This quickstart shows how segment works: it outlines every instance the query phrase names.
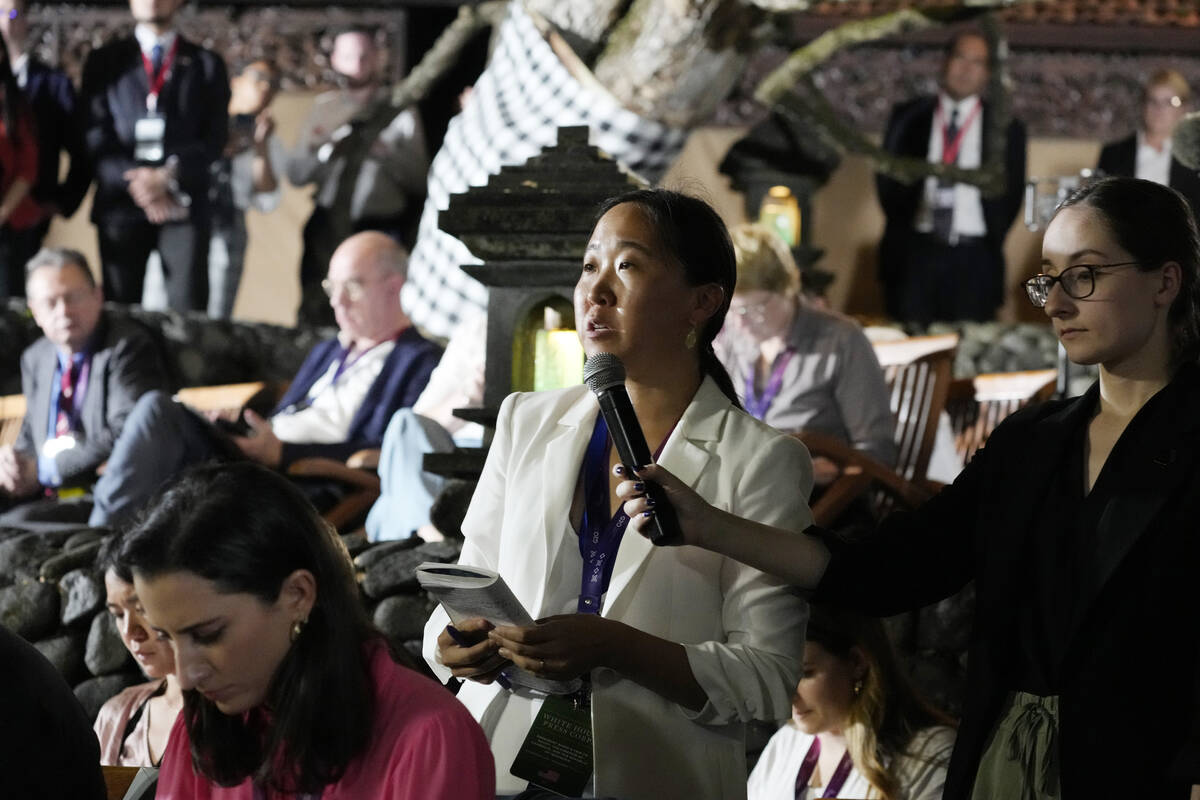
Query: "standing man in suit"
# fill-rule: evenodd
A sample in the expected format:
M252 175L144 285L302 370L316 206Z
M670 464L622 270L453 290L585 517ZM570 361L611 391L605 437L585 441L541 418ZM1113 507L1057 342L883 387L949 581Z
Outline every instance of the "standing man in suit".
M167 384L159 350L150 334L139 323L110 317L102 310L103 296L83 255L67 249L43 249L28 263L26 287L29 306L44 336L26 349L21 358L22 387L28 408L15 445L0 447L0 507L14 506L0 516L0 524L39 519L85 521L89 505L73 501L94 481L96 468L108 457L136 400L148 390L164 388ZM59 496L70 503L27 502L39 496Z
M1022 202L1025 174L1026 136L1023 124L1014 119L1006 130L1004 147L1005 191L997 197L983 196L978 187L931 178L907 185L881 174L876 177L878 195L887 221L879 255L879 268L888 313L897 320L927 324L936 320L990 320L1003 300L1005 265L1002 245ZM882 145L889 153L969 168L980 167L987 147L989 108L982 95L990 76L989 42L976 31L958 33L946 47L939 94L904 102L893 109Z
M407 270L407 252L392 239L381 232L367 231L348 238L334 253L323 285L339 327L338 337L317 344L307 357L269 419L247 410L244 415L248 430L242 435L223 436L163 392L149 392L135 406L94 493L95 507L88 522L93 525L115 524L135 513L164 482L187 466L217 457L245 458L281 470L299 458L318 456L343 460L359 449L379 447L390 419L398 409L412 406L422 392L441 355L441 348L419 335L400 306L399 295ZM324 498L310 497L319 505Z
M1179 191L1187 200L1195 216L1200 208L1200 173L1184 166L1173 154L1172 139L1176 127L1189 109L1192 97L1190 87L1183 75L1173 69L1164 69L1154 73L1144 87L1143 94L1141 126L1137 131L1124 139L1107 144L1102 149L1097 167L1107 175L1139 178L1153 181Z
M401 111L372 141L366 142L368 120L391 98L382 78L383 54L371 28L349 27L336 34L329 60L342 85L316 98L286 167L289 181L299 187L315 182L314 209L303 231L300 321L327 325L329 306L320 290L321 279L334 249L353 231L380 230L411 247L424 193L429 163L422 124L415 107ZM348 208L350 230L339 230L332 209Z
M27 0L0 0L0 33L18 86L23 92L31 110L36 131L38 151L37 175L30 195L41 211L41 219L23 234L22 251L14 255L8 280L10 294L19 295L23 288L25 264L40 248L54 216L71 217L79 207L91 181L80 113L73 84L65 73L44 63L27 49L28 33ZM63 152L69 157L69 170L64 180L60 180L60 163Z
M210 166L223 152L228 132L227 113L230 91L225 67L219 55L184 39L173 28L174 17L183 0L129 0L136 23L133 35L92 51L83 70L82 92L86 110L86 142L96 170L97 186L91 217L97 228L106 291L110 300L131 305L141 301L147 256L156 249L160 255L170 307L177 310L204 310L208 299L207 254L210 226L208 203Z

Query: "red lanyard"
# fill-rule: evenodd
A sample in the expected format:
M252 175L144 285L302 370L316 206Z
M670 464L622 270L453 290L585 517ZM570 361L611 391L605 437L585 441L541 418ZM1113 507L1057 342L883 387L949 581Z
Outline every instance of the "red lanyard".
M943 116L941 103L939 102L937 109L938 122L941 126L942 142L942 164L955 164L966 132L969 128L980 111L982 103L978 98L974 107L959 127L952 141L949 137L948 126L940 122Z
M143 52L141 53L143 64L149 83L149 89L147 99L147 107L151 110L155 110L157 106L157 100L168 76L176 54L179 40L177 35L169 51L165 53L161 64L156 74L151 59Z

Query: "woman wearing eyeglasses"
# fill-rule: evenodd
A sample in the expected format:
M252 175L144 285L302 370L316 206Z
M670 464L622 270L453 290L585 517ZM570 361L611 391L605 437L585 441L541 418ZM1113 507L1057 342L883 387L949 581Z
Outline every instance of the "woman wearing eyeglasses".
M1200 593L1194 588L1200 562L1200 415L1200 285L1200 239L1186 201L1175 191L1141 179L1112 178L1082 189L1065 202L1044 233L1042 273L1025 283L1031 301L1044 309L1072 361L1099 365L1099 380L1083 397L1027 408L1004 421L956 481L915 512L893 515L865 540L849 545L818 529L799 537L732 517L707 506L657 466L639 472L639 478L666 483L690 543L742 560L815 591L815 599L886 616L949 597L974 579L977 597L964 714L946 782L946 800L1115 797L1200 798ZM637 527L648 509L631 481L618 488Z
M853 319L809 306L801 295L799 270L785 243L770 228L757 224L743 224L729 230L737 258L737 282L730 306L730 336L723 335L718 355L731 373L739 398L749 413L785 433L806 430L829 434L891 466L895 461L894 425L887 386L871 345ZM815 458L814 481L818 488L837 478L838 467L826 458Z

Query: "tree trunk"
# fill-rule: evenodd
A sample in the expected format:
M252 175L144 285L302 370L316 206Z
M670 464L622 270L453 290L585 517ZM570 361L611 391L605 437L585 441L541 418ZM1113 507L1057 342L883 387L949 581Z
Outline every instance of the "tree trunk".
M741 74L755 38L754 34L764 18L764 13L740 0L636 0L611 32L593 68L597 80L612 93L623 106L644 117L680 128L691 128L709 118L717 105L732 89Z

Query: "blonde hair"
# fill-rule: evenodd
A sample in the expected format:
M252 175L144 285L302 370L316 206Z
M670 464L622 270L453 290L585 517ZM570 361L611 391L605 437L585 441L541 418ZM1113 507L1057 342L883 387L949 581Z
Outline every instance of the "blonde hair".
M1185 77L1175 69L1165 68L1154 72L1146 82L1143 92L1144 96L1148 96L1150 91L1159 86L1165 86L1171 89L1180 99L1184 105L1191 101L1191 89Z
M758 291L778 292L790 297L798 295L800 288L800 273L792 254L783 240L772 229L757 223L744 223L729 229L736 256L737 274L735 292Z
M918 756L908 751L914 735L922 729L936 725L953 725L952 721L918 694L903 671L880 620L852 612L813 605L806 638L820 645L833 656L843 660L849 657L852 648L858 648L865 664L865 670L855 694L843 732L852 763L883 800L901 800L903 787L893 769L884 763L900 755Z

